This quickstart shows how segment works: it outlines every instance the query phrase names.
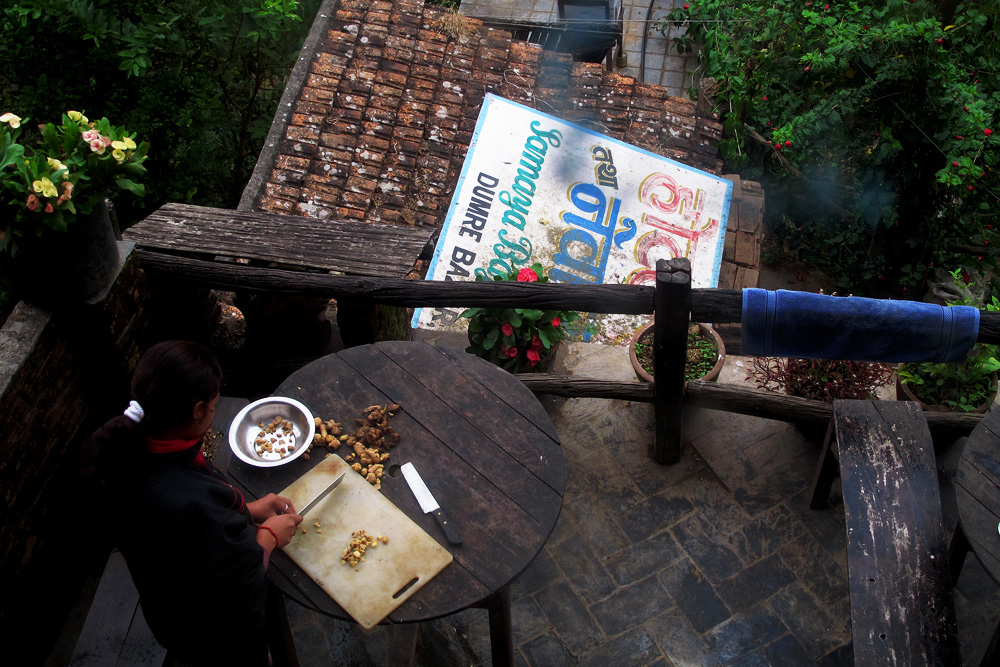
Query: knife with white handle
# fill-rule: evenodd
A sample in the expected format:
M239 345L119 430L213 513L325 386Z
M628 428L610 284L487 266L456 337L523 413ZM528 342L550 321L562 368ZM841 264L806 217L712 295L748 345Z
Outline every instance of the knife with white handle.
M422 511L426 514L432 514L438 522L450 544L461 545L462 541L451 524L450 520L446 518L438 503L433 496L411 462L401 465L401 470L407 483L417 499Z

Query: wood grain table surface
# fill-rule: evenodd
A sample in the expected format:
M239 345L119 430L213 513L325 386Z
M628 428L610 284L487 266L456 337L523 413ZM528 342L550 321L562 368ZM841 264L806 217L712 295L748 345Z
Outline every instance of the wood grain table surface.
M956 472L956 497L961 525L970 546L989 574L996 582L1000 583L1000 494L1000 411L994 407L971 433L963 448Z
M340 421L346 434L352 432L365 407L396 403L401 407L389 422L401 437L386 463L388 467L412 461L463 540L459 547L449 544L433 516L424 514L401 474L383 476L381 493L454 555L454 561L387 617L389 622L411 623L440 617L480 604L506 588L534 559L552 532L561 509L565 479L563 455L554 426L536 397L510 374L475 356L414 342L385 342L351 348L313 361L287 378L273 394L294 398L305 404L316 417ZM308 460L302 457L277 468L256 468L230 458L227 475L253 498L282 490L324 459L325 450L316 446ZM272 556L268 577L288 596L307 608L345 620L350 618L336 602L278 550ZM347 456L352 451L344 445L334 455Z

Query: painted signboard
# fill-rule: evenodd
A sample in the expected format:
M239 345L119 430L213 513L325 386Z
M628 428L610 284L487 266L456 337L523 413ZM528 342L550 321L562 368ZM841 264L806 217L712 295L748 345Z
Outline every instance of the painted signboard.
M684 256L691 260L694 287L715 287L718 279L732 188L732 182L494 95L487 94L453 199L427 274L429 281L468 280L513 272L538 261L552 282L588 284L654 284L656 260ZM581 337L601 342L624 343L644 318L594 314ZM461 308L422 308L414 314L413 327L464 331L467 321L460 318Z

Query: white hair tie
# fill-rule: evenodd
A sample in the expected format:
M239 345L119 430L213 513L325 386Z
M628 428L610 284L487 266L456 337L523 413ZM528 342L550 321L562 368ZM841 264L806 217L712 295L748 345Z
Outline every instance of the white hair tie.
M140 404L137 401L133 400L129 402L129 407L124 411L124 415L136 423L141 422L144 416L144 411Z

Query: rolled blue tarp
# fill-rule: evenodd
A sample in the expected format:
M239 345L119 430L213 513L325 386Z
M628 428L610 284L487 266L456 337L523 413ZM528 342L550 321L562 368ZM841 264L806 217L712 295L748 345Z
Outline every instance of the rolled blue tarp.
M743 290L741 345L743 355L886 362L962 362L977 339L980 315L978 308L966 306L947 307L920 302L832 296L805 292L751 288Z

